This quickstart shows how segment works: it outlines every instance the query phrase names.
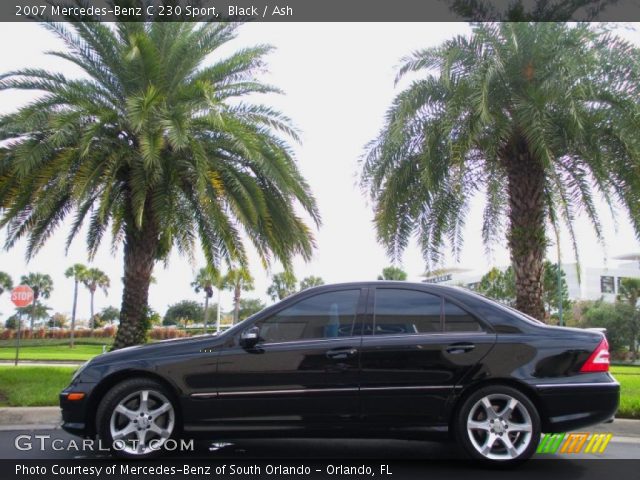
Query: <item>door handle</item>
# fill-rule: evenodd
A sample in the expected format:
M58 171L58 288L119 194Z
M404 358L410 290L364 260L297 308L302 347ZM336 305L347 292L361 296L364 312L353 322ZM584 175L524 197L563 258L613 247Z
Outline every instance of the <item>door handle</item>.
M445 349L447 353L453 354L457 354L466 353L472 351L475 347L475 345L471 343L464 343L456 343L448 345Z
M342 348L338 348L326 351L326 357L332 359L338 360L345 359L355 356L358 352L357 348L349 347L344 347Z

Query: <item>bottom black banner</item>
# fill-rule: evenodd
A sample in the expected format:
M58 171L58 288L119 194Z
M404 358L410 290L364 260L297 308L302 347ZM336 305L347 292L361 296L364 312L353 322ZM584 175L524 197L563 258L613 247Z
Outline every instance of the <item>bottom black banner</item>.
M79 480L88 479L117 480L179 478L198 479L249 478L256 479L289 478L318 480L339 478L356 479L375 478L387 480L437 478L473 480L511 478L516 475L519 480L533 479L540 480L581 478L601 480L619 475L636 479L640 468L640 460L573 459L564 458L535 459L508 469L491 467L469 461L424 461L370 460L349 461L325 459L321 461L295 459L228 461L191 459L185 460L175 459L140 462L111 459L89 460L0 460L0 479L70 479Z

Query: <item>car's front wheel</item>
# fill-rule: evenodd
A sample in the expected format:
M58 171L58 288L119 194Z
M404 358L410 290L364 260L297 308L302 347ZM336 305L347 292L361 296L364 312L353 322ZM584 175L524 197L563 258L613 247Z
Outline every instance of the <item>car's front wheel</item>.
M99 406L97 413L97 428L100 439L107 444L116 455L132 458L145 458L150 457L158 453L169 439L175 436L177 429L177 414L169 391L156 381L142 378L134 378L120 383L113 387L105 396Z
M514 388L498 385L494 385L480 389L469 396L463 403L458 412L456 424L457 439L462 445L467 454L476 459L487 461L494 464L511 464L526 460L534 454L540 439L541 424L539 415L533 403L522 393Z

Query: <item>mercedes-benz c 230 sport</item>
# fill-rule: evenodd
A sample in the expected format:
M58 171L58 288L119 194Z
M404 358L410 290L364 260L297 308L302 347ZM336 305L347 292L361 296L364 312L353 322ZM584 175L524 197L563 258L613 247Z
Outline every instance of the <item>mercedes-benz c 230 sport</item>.
M454 438L469 457L492 462L511 463L527 459L536 451L541 432L562 432L612 420L619 402L619 385L609 373L608 343L602 332L549 326L491 300L459 288L401 282L379 281L322 286L306 290L263 310L221 334L165 341L118 350L95 357L77 371L68 387L60 395L64 429L80 436L99 438L121 456L142 458L153 455L169 438L206 436L215 439L249 437L376 437L425 439L440 436Z

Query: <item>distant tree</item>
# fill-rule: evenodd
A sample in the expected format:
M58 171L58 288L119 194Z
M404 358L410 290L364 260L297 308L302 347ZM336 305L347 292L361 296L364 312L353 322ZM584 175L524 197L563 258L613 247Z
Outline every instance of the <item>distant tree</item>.
M34 273L30 273L27 275L21 277L21 283L30 286L34 293L33 303L31 307L24 307L32 309L30 327L33 331L36 316L40 314L42 311L38 309L38 303L41 298L48 299L53 289L53 280L48 274Z
M203 308L198 302L191 300L183 300L172 305L168 308L163 319L162 324L166 326L183 324L185 327L188 323L201 322L203 319Z
M102 309L98 314L103 321L111 324L115 321L119 319L120 313L118 308L111 306L109 306Z
M18 321L18 315L20 314L14 314L7 318L5 322L5 328L13 330L17 329Z
M271 284L268 288L267 293L273 301L281 300L295 293L297 280L292 272L288 271L284 271L273 275Z
M10 291L13 287L13 283L12 279L9 274L8 274L4 272L0 271L0 295L1 295L6 291Z
M233 291L233 302L234 306L233 315L233 324L238 323L239 319L239 314L241 295L241 291L250 291L254 289L254 280L249 271L246 268L240 267L238 268L230 269L228 273L225 275L223 283L226 289Z
M257 299L241 299L239 303L240 303L239 316L240 321L241 321L258 312L265 308L266 306L261 300Z
M477 291L482 294L508 305L514 305L516 293L515 290L515 280L513 276L513 269L510 267L503 271L503 270L494 267L482 277L477 287Z
M97 268L89 268L83 276L82 281L85 286L90 292L90 328L94 328L94 297L95 293L98 288L102 289L105 295L108 295L108 289L110 286L110 280L106 273Z
M581 305L582 310L579 316L581 318L580 327L598 327L607 329L607 339L609 343L611 352L616 353L622 351L624 347L632 343L632 333L631 333L628 319L633 315L634 311L630 305L622 302L617 302L613 304L601 300L594 302L582 302Z
M558 264L546 261L544 263L543 286L543 301L547 318L553 318L557 319L558 307ZM566 281L566 275L564 270L560 269L561 287L560 286L561 294L562 308L565 315L571 315L572 303L569 297L568 285Z
M628 324L630 339L629 345L632 356L632 360L636 360L638 356L638 343L640 332L640 308L638 304L640 297L640 278L621 278L619 288L618 301L626 303L633 309L633 313L628 318Z
M219 289L222 287L222 280L219 271L211 266L200 268L200 269L191 285L194 289L196 293L204 292L204 331L206 334L209 315L209 301L214 292L214 288Z
M496 300L511 306L515 306L516 296L516 282L513 269L511 266L504 270L501 270L495 267L482 277L477 288L478 292ZM543 278L543 295L545 310L545 318L548 318L557 311L558 299L558 288L557 265L545 260L544 265L545 272ZM565 272L561 270L562 300L563 309L568 315L571 310L571 302L569 298Z
M620 279L619 292L617 297L618 301L622 301L634 307L638 307L638 301L640 298L640 278L630 278L628 277Z
M406 281L408 275L402 269L394 266L390 266L383 269L382 274L378 276L378 280L389 280Z
M300 291L302 291L312 287L324 285L324 281L321 277L313 276L309 276L304 278L304 279L300 281Z
M56 312L49 318L48 325L51 328L66 328L69 318L64 313Z
M49 319L51 307L46 306L39 301L36 303L34 299L34 304L29 306L16 308L17 312L24 316L30 316L32 320L31 327L29 327L33 330L35 324L33 320L42 321Z
M68 278L72 278L74 282L74 290L71 320L70 343L70 348L74 348L74 336L76 320L78 289L79 283L83 282L87 271L87 266L77 263L65 270L65 276Z
M146 318L145 320L147 324L147 328L158 326L162 324L163 320L162 316L156 311L150 307L147 307Z

